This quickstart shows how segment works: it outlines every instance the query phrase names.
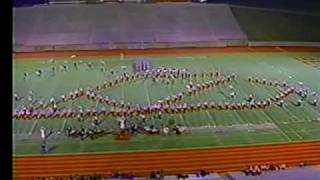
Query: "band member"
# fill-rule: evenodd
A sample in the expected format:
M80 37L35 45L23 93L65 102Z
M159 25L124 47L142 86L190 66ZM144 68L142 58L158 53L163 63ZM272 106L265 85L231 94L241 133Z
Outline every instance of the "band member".
M95 116L93 121L92 126L97 127L95 126L99 126L102 122L103 121L99 120L97 116Z
M229 75L227 75L226 79L229 83L231 80L231 76Z
M93 67L92 63L87 63L87 66L91 71Z
M126 128L126 119L125 121L124 117L123 117L118 120L119 122L119 127L121 131L125 130Z
M283 87L286 87L287 86L287 82L285 81L283 81L282 84Z
M311 103L311 105L316 106L317 104L317 99L314 99Z
M66 96L65 95L61 95L61 100L64 102L66 102Z
M29 73L25 72L24 75L24 79L26 80L29 75Z
M27 100L28 98L29 103L32 103L33 101L32 95L28 95Z
M298 99L297 104L296 102L296 106L301 106L302 104L302 99Z
M46 128L42 127L40 129L40 136L43 141L47 140L46 139Z
M41 143L40 149L41 153L48 153L48 149L45 141L42 142L44 143Z
M249 103L250 102L254 100L254 97L251 93L248 98Z
M276 80L272 81L272 83L273 86L278 86L279 84L280 83Z
M234 99L236 94L235 93L233 90L230 94L230 96L233 100Z
M282 107L284 106L284 100L280 100L278 103L279 106Z
M232 80L236 80L237 76L235 73L232 73L231 76Z
M78 65L75 61L73 64L75 69L78 70Z
M61 65L63 66L63 70L66 71L68 70L68 65L66 64Z
M216 104L214 102L210 102L209 104L209 108L212 109L216 109Z
M17 95L19 94L14 93L14 95L13 96L15 101L17 101L21 98Z
M50 104L54 104L56 102L54 98L50 98Z
M262 84L266 85L267 83L267 79L263 78L265 79L262 79Z
M36 71L36 75L39 77L41 77L42 73L42 70L40 69Z

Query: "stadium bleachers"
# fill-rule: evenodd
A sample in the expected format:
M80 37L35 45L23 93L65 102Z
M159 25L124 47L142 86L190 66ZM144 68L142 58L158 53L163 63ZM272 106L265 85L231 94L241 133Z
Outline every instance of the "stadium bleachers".
M246 176L245 174L238 172L230 173L232 177L236 180L254 180L258 178L260 179L258 180L272 180L276 179L287 180L302 180L306 179L315 180L320 179L320 168L318 167L304 167L302 168L292 168L282 171L277 171L267 172L260 176Z
M152 47L153 44L161 43L168 44L177 44L209 42L215 45L219 42L236 41L246 44L247 38L236 21L230 9L227 5L213 5L203 6L199 4L147 4L143 5L135 4L102 4L98 6L76 5L62 5L39 7L34 7L18 8L14 9L14 31L15 45L26 46L52 46L95 45L114 46L118 44L133 48L141 48L141 44L145 44L144 48ZM215 17L214 21L211 17Z

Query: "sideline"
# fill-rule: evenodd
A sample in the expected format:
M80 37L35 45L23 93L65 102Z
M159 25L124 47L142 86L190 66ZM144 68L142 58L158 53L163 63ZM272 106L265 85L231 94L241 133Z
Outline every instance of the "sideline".
M71 51L57 51L35 52L23 52L13 53L14 59L19 60L24 60L33 59L31 60L39 59L43 60L43 58L70 58L70 56L75 55L78 57L74 59L86 57L102 56L115 57L119 57L123 52L126 56L153 55L169 55L206 54L232 53L246 53L269 52L276 52L280 53L289 52L320 52L320 47L251 47L246 46L242 47L236 47L214 48L192 48L170 49L146 49L132 50L126 49L120 50L122 49L114 50L93 50Z

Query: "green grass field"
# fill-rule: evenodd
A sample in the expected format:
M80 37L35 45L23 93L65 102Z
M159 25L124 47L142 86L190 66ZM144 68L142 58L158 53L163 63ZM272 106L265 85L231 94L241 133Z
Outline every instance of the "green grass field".
M205 72L214 68L226 73L236 72L239 76L239 80L222 86L205 94L191 98L186 98L184 102L189 103L208 101L224 102L230 100L227 95L230 91L228 86L232 85L237 93L235 101L241 102L250 94L254 94L256 99L264 99L279 92L276 88L247 82L247 76L256 76L296 83L301 81L307 86L315 91L320 92L320 70L304 63L299 58L308 56L320 60L320 53L233 53L227 54L182 56L128 57L123 60L118 58L102 57L83 58L58 60L54 63L50 63L49 59L21 61L14 61L14 92L22 96L27 96L28 91L32 90L36 99L43 99L47 100L51 97L58 97L80 87L92 87L123 73L121 66L128 66L126 71L131 72L133 63L137 60L143 58L152 60L156 66L186 68L192 72ZM190 129L191 134L164 136L137 135L125 142L116 141L114 136L106 136L93 140L87 139L83 141L66 137L64 133L56 134L49 138L47 142L51 148L50 154L69 153L106 152L164 150L169 149L196 148L264 144L316 140L320 140L320 105L315 107L306 102L313 100L309 96L300 108L293 105L298 99L298 95L289 96L286 107L273 106L264 110L224 111L207 111L177 115L164 115L163 119L148 118L146 124L158 126L169 124L173 121ZM13 149L15 155L24 155L39 154L40 142L39 128L43 127L62 132L69 126L77 128L90 126L91 118L83 122L67 119L69 120L45 120L29 121L13 120L13 128L14 142ZM117 99L122 99L129 102L146 105L173 94L182 91L188 82L179 80L174 84L168 86L160 83L155 83L150 80L138 80L138 81L118 86L107 90L103 90L99 93ZM81 106L93 108L97 104L82 99L64 104L63 107L74 108ZM118 125L115 119L108 117L103 120L102 127L108 129L116 129ZM90 70L83 65L77 71L71 64L75 61L92 62L94 69ZM65 63L69 64L69 71L52 73L50 67ZM25 98L14 104L13 110L23 104L29 104ZM105 60L106 73L99 70L100 60ZM37 68L45 71L41 78L35 75ZM31 73L25 81L23 73ZM138 123L142 123L140 119L129 119ZM209 80L199 78L198 83ZM111 71L116 72L112 76ZM98 103L98 108L102 106Z

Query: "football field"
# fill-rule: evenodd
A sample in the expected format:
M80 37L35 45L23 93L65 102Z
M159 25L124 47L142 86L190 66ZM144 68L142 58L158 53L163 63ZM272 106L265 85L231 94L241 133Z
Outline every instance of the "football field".
M21 98L13 103L13 111L30 105L28 98L29 91L32 91L32 98L46 102L52 97L59 99L62 94L66 94L79 88L91 88L117 78L125 73L133 73L133 64L140 60L146 60L152 63L155 68L161 67L183 69L200 76L188 80L179 78L170 83L154 81L150 78L142 79L119 84L111 88L101 89L97 93L115 100L146 106L156 103L157 101L184 91L190 82L194 84L207 82L218 78L199 75L212 71L218 71L224 74L237 74L237 80L228 82L199 94L181 99L181 103L192 104L207 102L223 103L227 102L242 103L251 95L258 101L262 101L270 97L278 95L282 88L247 81L248 77L284 81L297 89L301 88L308 89L307 97L303 100L300 106L295 105L301 97L296 92L286 98L284 107L274 104L264 109L222 110L203 110L195 112L169 114L163 114L161 119L155 116L147 116L144 121L139 117L134 117L127 120L143 127L152 125L158 128L165 126L181 126L186 128L186 133L179 135L149 135L142 133L135 134L127 141L119 141L115 139L115 135L105 135L93 140L89 138L81 141L79 138L67 137L65 132L67 128L79 129L84 128L91 128L93 117L85 118L82 122L74 118L56 119L33 119L29 120L13 119L13 130L14 140L13 149L15 155L32 155L40 153L40 145L42 141L40 137L40 128L44 127L53 131L47 139L50 154L102 152L145 151L190 148L200 148L283 143L320 140L320 71L319 67L320 53L267 53L246 53L186 55L129 56L124 58L116 57L86 57L64 58L22 59L14 60L13 67L14 74L13 79L14 84L13 93L18 94ZM109 106L82 98L59 104L59 108L74 109L81 107L93 109L112 108ZM106 131L119 129L117 119L111 116L99 117L102 121L99 128ZM233 98L229 97L232 92L237 95ZM312 105L313 100L318 100L317 105ZM42 72L40 76L35 75L38 70ZM67 65L67 69L60 69L63 65ZM90 69L87 64L93 65ZM76 61L77 67L73 66Z

